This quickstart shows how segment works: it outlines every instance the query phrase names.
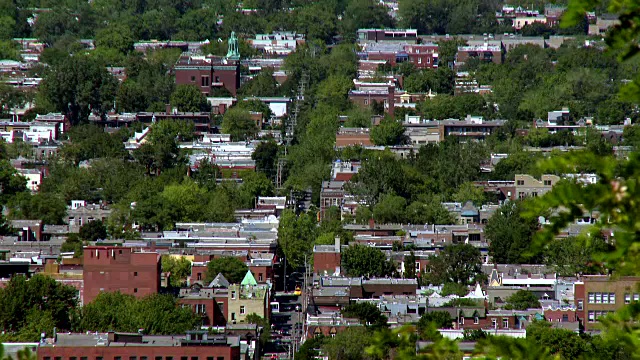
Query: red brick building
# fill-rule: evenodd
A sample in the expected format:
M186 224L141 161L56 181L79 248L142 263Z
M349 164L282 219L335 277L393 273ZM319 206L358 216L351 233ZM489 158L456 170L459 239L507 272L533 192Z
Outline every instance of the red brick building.
M408 57L408 59L417 69L438 68L438 45L433 43L429 43L427 44L422 44L408 45L404 47L404 49Z
M330 275L340 270L341 262L341 248L340 239L336 237L334 245L318 245L314 246L313 253L314 266L313 270L315 274L324 274L325 272Z
M161 262L159 253L153 252L139 252L129 248L110 246L86 246L84 250L83 278L85 283L83 303L88 303L97 297L100 292L112 292L119 291L124 294L130 294L139 297L157 293L160 287Z
M234 97L240 85L240 65L239 61L213 56L197 56L183 55L179 59L174 67L176 84L189 84L197 86L205 95L210 96L217 89L226 88Z
M184 307L190 307L194 313L201 316L202 320L201 326L226 326L227 303L228 291L224 288L204 287L197 283L187 288L181 288L178 297L178 302Z
M49 339L38 347L37 354L37 360L240 360L240 337L231 337L223 335L210 335L205 331L189 332L186 336L146 336L138 334L107 333L75 334L57 334L55 338Z

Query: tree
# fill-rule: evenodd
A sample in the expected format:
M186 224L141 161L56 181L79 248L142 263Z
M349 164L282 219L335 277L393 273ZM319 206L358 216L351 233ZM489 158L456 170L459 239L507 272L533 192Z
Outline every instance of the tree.
M342 251L342 265L346 273L350 276L358 277L362 276L367 277L383 277L393 275L396 271L395 264L387 259L386 255L381 250L367 246L355 244Z
M243 141L249 139L254 138L258 131L259 130L255 122L248 111L236 107L228 110L223 117L222 128L223 133L230 134L233 141Z
M507 305L504 307L507 309L521 310L525 310L533 308L540 308L541 306L539 301L537 297L531 292L527 290L519 290L513 294L506 299Z
M383 223L403 223L405 218L404 211L406 207L406 201L403 197L392 195L384 195L379 202L375 205L373 213L374 217L378 222Z
M460 297L465 296L468 294L468 287L463 284L458 283L454 282L448 282L443 285L443 286L441 294L443 296L456 295Z
M91 242L95 242L96 240L105 239L107 238L107 232L106 227L101 220L93 220L81 226L79 231L79 235L82 240Z
M46 316L50 316L46 323L50 323L53 319L54 326L61 330L71 330L71 315L77 305L77 291L72 287L57 282L51 278L41 275L35 275L28 279L24 276L18 275L12 277L6 286L0 290L0 304L4 310L0 315L0 324L6 331L17 332L29 325L29 321L36 321L37 312L47 312ZM43 318L38 317L38 322ZM38 339L30 339L34 341Z
M450 329L454 320L448 312L444 311L432 311L428 312L425 312L420 318L417 325L417 330L419 335L422 340L429 340L434 338L433 329Z
M274 141L267 141L265 142L260 142L256 147L254 151L251 156L256 163L256 170L265 174L269 179L273 179L276 174L276 163L278 152L278 144Z
M539 225L536 218L526 217L522 215L524 207L523 201L510 201L499 207L489 220L485 228L485 236L489 242L489 253L492 258L494 263L501 264L527 263L538 262L540 257L539 252L532 252L531 242L534 234L537 230Z
M129 27L117 25L104 28L97 32L95 37L96 47L102 47L116 50L124 55L133 49L134 40Z
M0 202L4 204L12 197L18 193L27 191L26 186L27 179L18 173L8 160L0 160Z
M371 131L371 138L372 142L376 145L387 146L399 145L405 142L406 138L404 134L404 128L402 124L398 121L393 120L389 119L384 119L379 125L372 128Z
M431 256L427 269L428 278L431 283L435 284L458 283L464 286L475 283L482 279L482 263L480 251L472 245L468 244L456 244L447 246L436 256Z
M230 256L223 256L210 261L207 265L207 270L205 280L206 284L214 279L218 274L222 274L231 284L239 284L245 276L248 270L247 266L243 261L236 257Z
M588 340L583 339L581 336L569 330L563 329L553 329L551 323L544 321L535 321L527 326L527 338L543 347L548 348L551 354L558 354L565 359L575 359L579 358L589 351Z
M265 97L276 96L277 92L278 84L274 77L273 69L269 68L262 71L251 80L243 85L238 92L244 96Z
M313 243L317 236L317 223L314 215L310 213L304 213L297 216L292 210L285 210L281 216L278 231L278 244L288 263L293 268L297 268L304 265L305 254L309 259L311 258Z
M609 246L602 237L594 236L590 238L586 238L582 235L577 237L569 237L565 239L558 239L548 244L545 250L545 263L554 268L558 274L564 276L575 276L578 274L596 274L606 272L601 263L597 261L593 256L597 253L607 251Z
M210 111L210 105L204 95L197 86L189 84L179 84L171 96L171 104L176 107L178 111L187 112L206 112Z
M457 190L453 196L453 200L464 204L468 201L470 201L476 206L481 206L485 201L485 194L483 189L477 186L470 182L466 182L459 186Z
M363 327L348 327L344 331L338 332L333 339L324 343L322 346L323 353L327 354L328 358L331 360L364 360L365 349L371 342L371 336L367 329Z
M61 245L60 252L74 252L74 257L79 258L83 256L83 242L77 234L69 234L65 242Z
M67 213L67 206L65 200L59 195L55 193L51 193L43 192L32 195L26 192L22 192L8 203L10 210L10 217L13 219L19 219L42 220L44 224L62 225Z
M191 262L187 258L183 257L176 258L172 256L168 255L162 255L161 260L162 272L170 273L169 282L170 286L177 288L183 286L186 282L187 278L191 275Z
M256 324L262 327L262 329L260 332L260 340L261 346L265 346L267 342L271 339L271 327L269 322L267 319L260 316L255 313L251 313L246 316L245 321L250 324Z
M93 112L103 115L112 108L117 88L117 80L99 63L93 58L79 54L75 54L52 66L45 74L39 89L41 94L55 109L68 115L72 124L76 124L87 119L89 114Z
M387 321L387 317L383 315L379 309L375 304L368 302L356 302L346 306L341 310L342 316L350 318L358 318L363 324L373 329L388 327Z
M145 334L156 335L165 335L181 333L194 329L201 319L191 309L178 306L176 298L167 294L153 294L139 299L131 295L125 295L118 292L102 292L90 303L83 306L78 315L78 322L75 330L81 332L88 331L102 331L137 332L142 328Z
M414 279L417 277L416 268L416 264L417 258L415 255L414 251L409 251L409 255L405 255L404 261L405 265L405 268L404 277L408 279Z

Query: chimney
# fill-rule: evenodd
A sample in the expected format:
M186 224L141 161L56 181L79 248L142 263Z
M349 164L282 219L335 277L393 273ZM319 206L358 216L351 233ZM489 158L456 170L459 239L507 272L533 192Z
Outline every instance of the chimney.
M165 104L165 112L168 114L172 113L171 112L171 104Z
M370 229L374 229L375 225L375 222L373 218L369 219L369 227Z

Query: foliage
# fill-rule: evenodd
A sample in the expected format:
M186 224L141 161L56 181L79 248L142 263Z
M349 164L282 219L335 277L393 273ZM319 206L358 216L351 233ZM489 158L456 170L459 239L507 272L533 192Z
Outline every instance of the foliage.
M395 120L385 118L380 124L372 128L370 136L372 141L375 145L387 146L400 145L407 141L404 134L404 128L400 122Z
M426 275L428 280L433 284L458 284L466 289L461 296L467 295L466 285L473 284L483 279L482 268L482 261L479 249L469 244L456 244L447 246L436 256L430 256ZM456 291L451 293L458 293Z
M337 333L331 341L327 341L322 344L322 351L327 355L330 360L359 360L368 359L364 352L367 346L369 346L371 342L371 336L367 329L363 327L348 327L343 331Z
M285 210L281 216L278 231L278 244L288 263L291 267L296 268L304 265L305 256L310 259L311 257L314 240L316 239L317 229L316 220L314 215L310 213L305 213L297 215L292 210Z
M0 315L0 325L9 332L20 332L28 334L30 338L25 341L38 341L40 336L39 330L52 330L51 324L61 330L71 330L71 315L77 304L77 291L72 287L59 283L48 277L41 275L35 275L28 279L20 274L12 277L5 287L0 290L0 304L4 310Z
M455 282L447 282L443 284L441 295L443 296L456 295L460 297L465 296L468 294L468 287L463 284Z
M171 105L175 106L180 112L206 112L210 110L210 106L206 98L197 86L188 84L178 85L171 96Z
M475 206L480 206L486 201L486 196L483 189L477 186L470 182L465 183L461 184L453 195L453 201L459 202L463 204L470 200Z
M228 110L223 117L222 128L223 133L231 134L232 141L243 141L255 137L259 129L257 128L256 123L252 118L250 112L237 107Z
M183 257L176 258L176 257L169 255L162 255L161 259L161 263L162 271L166 273L170 273L169 282L170 287L180 287L185 285L187 279L191 274L191 262L187 258Z
M271 339L271 327L268 319L264 318L260 316L255 313L251 313L246 316L245 321L250 324L256 324L262 327L260 334L260 342L261 346L265 346L267 342Z
M170 295L154 294L138 299L131 295L125 295L118 292L102 292L90 303L83 306L78 315L76 331L100 331L137 332L141 328L145 334L156 335L167 335L181 333L194 329L198 322L198 317L191 309L178 306L175 298Z
M537 297L531 292L527 290L519 290L513 294L506 299L507 305L505 305L505 309L524 310L535 308L540 308L541 306L539 301Z
M341 310L342 316L349 318L358 318L363 324L372 329L375 329L384 327L388 327L387 322L387 318L381 312L375 304L368 302L356 302L348 305Z
M93 220L81 226L79 232L79 238L85 241L94 242L98 240L107 238L107 231L106 227L101 220Z
M357 277L361 276L368 277L382 277L394 275L396 271L396 265L391 261L387 260L386 256L381 250L367 246L355 244L350 246L342 251L342 265L344 270L347 275Z
M523 217L524 205L523 201L511 201L502 205L489 220L485 228L485 236L490 243L489 248L489 253L495 263L501 264L530 263L539 261L540 256L538 252L533 252L531 248L533 235L539 228L537 218Z
M73 125L88 119L89 113L94 112L103 116L112 107L117 88L117 80L102 66L93 58L81 55L70 56L65 60L51 66L50 70L46 72L39 88L39 93L58 111L68 115Z
M218 274L222 274L231 284L239 284L243 279L248 271L248 267L243 261L236 257L230 256L224 256L211 260L207 265L207 270L205 280L206 284L214 279Z
M430 311L424 313L420 318L417 324L417 331L421 339L426 340L433 339L433 328L438 329L447 329L451 328L454 320L448 312L444 311Z
M79 258L83 256L83 248L84 244L80 238L77 234L69 234L66 240L62 244L60 248L60 252L74 252L74 257Z

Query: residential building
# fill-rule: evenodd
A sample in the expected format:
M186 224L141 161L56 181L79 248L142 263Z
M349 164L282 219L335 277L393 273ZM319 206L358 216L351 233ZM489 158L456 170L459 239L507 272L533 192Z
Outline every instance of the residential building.
M36 169L16 169L18 173L26 179L26 185L29 190L34 193L39 191L39 188L43 180L44 176L43 171Z
M416 29L359 29L357 32L357 39L359 43L372 42L394 42L413 43L417 43L418 33Z
M249 270L240 284L231 284L228 289L228 314L227 321L233 324L245 322L248 314L255 314L263 318L269 318L270 314L269 301L270 296L268 285L259 285Z
M342 206L345 195L345 188L344 190L345 181L322 181L322 187L320 191L320 214L321 218L324 218L325 213L330 207L334 207L341 208Z
M241 360L240 337L210 334L206 331L192 331L183 336L155 336L137 334L108 332L109 333L58 333L40 343L36 354L38 360L104 360L134 359L147 360L170 360L174 359L207 360Z
M178 303L185 307L190 307L194 313L200 316L202 320L201 326L226 326L226 309L227 291L228 283L220 273L220 276L223 280L216 278L207 288L198 283L192 284L188 287L180 289L178 296ZM226 282L226 285L222 287L213 285Z
M620 22L618 15L612 14L604 14L597 17L595 23L596 24L589 24L588 29L588 35L604 35L611 28L621 23Z
M316 274L323 274L328 275L332 274L339 275L341 271L341 249L340 238L336 237L334 245L315 245L313 249L313 272Z
M336 147L340 148L344 147L360 145L361 146L372 146L373 144L370 138L370 128L350 128L340 127L336 135Z
M128 247L106 246L85 246L84 253L83 277L85 281L85 287L83 300L85 304L90 302L102 292L110 292L119 291L124 294L129 294L140 297L157 293L160 287L160 280L161 268L160 255L156 252L138 251Z
M49 123L57 126L56 134L61 134L67 131L70 127L70 123L68 118L64 114L58 113L51 113L43 115L41 114L36 115L34 122L43 123Z
M496 64L502 64L503 60L503 48L499 45L489 45L487 42L481 45L463 46L459 47L456 55L455 66L457 67L462 65L470 59L472 58L476 58L483 62L492 62Z
M69 231L72 233L78 233L81 227L91 221L100 221L105 222L113 211L109 207L103 204L87 204L87 202L83 200L72 200L70 206L67 211L67 218L65 223L69 225Z
M365 82L357 80L354 80L355 89L349 91L349 100L363 108L369 108L377 104L382 104L383 111L393 117L395 100L394 102L395 85L393 81L383 82Z
M408 45L404 47L404 51L405 51L408 57L408 61L412 63L417 69L436 68L438 67L438 59L439 55L438 53L439 49L438 44L432 43L425 44Z
M542 175L540 181L530 175L522 174L515 174L515 193L518 199L522 199L526 197L534 197L541 196L550 191L555 184L561 179L559 176L547 174Z
M539 15L535 16L530 16L516 17L513 22L513 28L518 31L522 29L524 26L531 25L535 23L539 23L545 25L547 24L547 20L546 16L542 15Z
M640 301L640 291L638 287L640 281L640 277L621 276L617 278L613 278L603 275L595 275L591 276L584 276L581 281L575 283L575 305L577 318L581 321L585 331L597 330L597 319L610 313L616 311L627 304Z
M176 84L189 84L197 86L205 96L211 96L222 88L226 89L230 93L235 96L238 88L240 87L240 64L238 60L212 56L197 56L185 54L180 57L174 67Z
M276 31L270 34L256 34L254 39L248 39L249 44L254 48L259 50L268 55L286 56L295 51L298 46L305 43L305 35L294 32L288 32Z

